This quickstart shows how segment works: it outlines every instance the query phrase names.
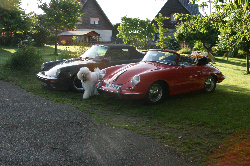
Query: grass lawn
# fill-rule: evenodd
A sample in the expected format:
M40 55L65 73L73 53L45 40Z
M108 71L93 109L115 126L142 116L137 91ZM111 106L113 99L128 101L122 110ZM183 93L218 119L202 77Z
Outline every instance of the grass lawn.
M94 96L87 100L82 100L82 93L76 93L68 91L53 91L42 87L37 79L35 75L40 69L40 64L35 68L28 72L11 71L7 69L2 68L0 72L0 79L13 82L26 90L53 101L67 104L80 110L98 119L101 123L105 123L113 126L132 130L161 142L167 146L171 146L179 150L191 160L207 165L216 165L219 163L226 166L226 162L236 163L231 165L245 164L249 163L250 133L250 75L245 75L246 67L246 59L229 58L229 62L221 57L217 57L215 66L219 68L226 77L222 83L218 84L214 93L210 94L204 94L198 91L169 97L166 101L158 105L152 106L144 105L143 101L120 100L104 95ZM46 46L39 48L45 61L57 59L58 57L52 55L54 50L52 46ZM6 47L0 48L0 66L2 66L8 57L14 52L16 48ZM62 53L68 50L75 52L79 48L72 46L69 48L59 46L58 52Z

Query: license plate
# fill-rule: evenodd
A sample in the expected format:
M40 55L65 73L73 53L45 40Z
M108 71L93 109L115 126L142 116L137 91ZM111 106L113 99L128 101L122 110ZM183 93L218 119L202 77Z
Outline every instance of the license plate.
M119 89L121 87L118 85L107 83L106 83L105 87L111 88L114 89Z

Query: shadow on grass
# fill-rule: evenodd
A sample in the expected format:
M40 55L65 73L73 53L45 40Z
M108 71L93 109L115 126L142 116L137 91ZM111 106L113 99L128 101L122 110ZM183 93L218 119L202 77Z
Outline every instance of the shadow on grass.
M222 132L228 133L250 124L249 119L250 111L249 94L232 92L226 90L218 89L214 93L208 94L204 94L199 91L192 92L173 96L171 96L167 99L161 103L157 105L145 105L143 101L139 100L122 100L111 97L103 96L98 96L94 98L95 102L99 102L102 108L98 108L112 113L126 114L129 116L147 116L154 119L164 122L169 122L169 121L203 126L210 127L218 129L226 130ZM88 102L91 106L90 98Z
M221 58L223 57L220 58L216 58L216 62L227 64L241 67L246 67L246 60L245 59L233 58L229 58L228 62L226 58Z

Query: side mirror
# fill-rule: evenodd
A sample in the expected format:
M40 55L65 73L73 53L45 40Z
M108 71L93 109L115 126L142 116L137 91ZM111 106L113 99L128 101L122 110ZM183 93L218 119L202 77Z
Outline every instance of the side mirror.
M202 57L204 58L198 59L198 61L197 65L200 66L208 64L208 61L206 57Z

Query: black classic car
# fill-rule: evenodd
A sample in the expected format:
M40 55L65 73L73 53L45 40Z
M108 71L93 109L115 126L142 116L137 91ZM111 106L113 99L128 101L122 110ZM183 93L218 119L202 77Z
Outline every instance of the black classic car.
M81 67L88 67L92 71L97 67L101 69L111 66L121 64L133 63L138 62L144 57L145 53L141 52L137 50L132 46L121 44L106 44L102 45L94 45L79 57L75 59L65 59L56 61L46 62L41 65L41 72L37 73L37 77L43 85L51 89L66 90L70 89L78 92L83 90L81 82L76 76L77 73Z

